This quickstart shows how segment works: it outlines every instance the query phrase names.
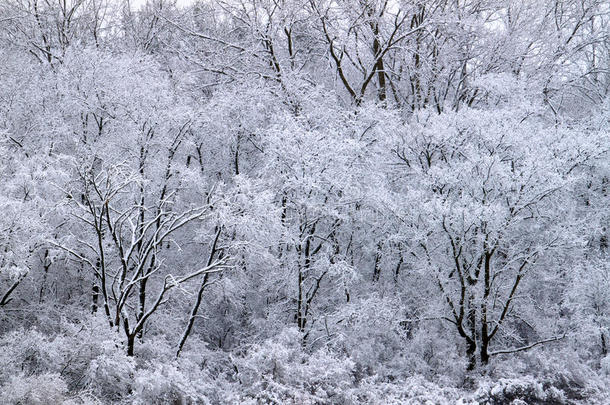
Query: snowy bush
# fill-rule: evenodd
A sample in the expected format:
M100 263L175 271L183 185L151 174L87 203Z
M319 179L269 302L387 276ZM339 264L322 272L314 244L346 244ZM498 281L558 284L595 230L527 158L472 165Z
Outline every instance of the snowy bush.
M330 402L337 403L341 397L341 391L353 384L353 363L348 359L340 359L323 349L310 353L303 350L301 334L295 329L285 329L274 339L270 339L251 348L243 359L235 360L239 371L235 376L244 387L244 391L239 400L246 403L271 402L309 404Z
M0 392L3 404L12 405L20 405L24 404L31 405L52 405L59 404L65 401L68 390L66 382L56 373L48 373L29 376L21 373L12 376L8 382L0 387Z
M601 367L602 372L607 376L610 376L610 355L607 355L600 361Z
M562 404L566 403L565 395L558 389L554 387L549 387L545 389L541 383L532 377L527 376L519 379L503 379L493 382L484 382L475 393L474 397L479 403L489 405L495 405L511 403L516 403L513 401L524 401L528 404L547 403Z
M348 390L348 396L349 400L344 403L349 404L377 404L381 403L390 404L403 404L414 405L418 404L433 405L440 405L450 403L454 403L465 394L456 388L442 387L429 381L424 377L420 375L416 375L393 383L389 383L381 381L376 377L372 377L365 380L359 387Z

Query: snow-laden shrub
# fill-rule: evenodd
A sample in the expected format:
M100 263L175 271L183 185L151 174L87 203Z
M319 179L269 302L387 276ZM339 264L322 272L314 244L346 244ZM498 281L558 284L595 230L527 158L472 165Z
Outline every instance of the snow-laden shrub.
M63 403L66 399L68 388L66 383L57 373L48 373L28 376L22 373L11 376L8 382L0 387L0 398L3 404L10 405L19 405L23 404L34 405L53 405Z
M190 340L189 349L181 352L180 357L176 358L176 346L162 336L150 336L138 346L135 357L129 359L134 361L135 369L130 377L130 383L131 392L122 401L131 404L151 405L158 404L213 404L234 403L239 402L234 392L240 387L227 379L234 371L228 352L208 349L207 344L195 336Z
M356 388L348 390L346 404L396 404L417 405L421 404L430 405L456 403L464 393L455 388L450 388L442 387L428 380L419 374L408 378L406 380L389 383L381 381L375 376L365 380Z
M112 341L106 341L101 346L101 352L94 358L91 361L85 375L86 386L96 395L111 401L117 401L128 396L132 390L133 380L135 372L135 364L132 358L126 356L124 352L116 347Z
M130 394L135 366L133 360L125 355L118 335L108 327L107 323L100 323L97 318L83 320L80 324L63 321L56 335L49 335L41 333L35 329L27 330L15 330L0 337L0 347L4 347L0 354L0 385L12 384L17 387L14 376L19 375L22 381L19 386L26 387L30 384L37 385L37 379L42 379L37 387L30 388L42 393L48 390L50 398L55 398L54 392L69 393L76 395L81 392L87 392L86 398L101 398L115 402ZM55 390L49 381L60 381L60 391ZM75 403L86 403L90 400L79 400Z
M606 376L610 377L610 355L606 355L600 362L601 370Z
M308 353L303 349L300 333L295 329L284 329L275 339L270 339L259 345L253 346L243 359L235 359L237 370L236 377L242 385L243 391L233 401L241 403L280 403L291 404L342 403L342 391L354 384L353 371L354 365L351 360L339 358L334 356L323 348L312 353Z
M32 375L51 371L53 367L53 362L50 356L43 349L48 342L47 338L35 330L26 331L22 330L15 330L3 335L0 339L0 347L4 348L0 352L0 380L0 385L5 383L15 375L19 374Z
M563 392L568 401L583 401L587 403L595 403L596 398L607 396L607 380L583 360L577 351L566 348L554 350L549 349L542 354L534 352L524 354L525 370L529 370L545 387L554 387Z
M562 404L566 403L565 394L560 390L554 387L544 387L542 383L530 376L524 376L524 377L512 379L500 379L494 382L486 381L481 383L474 395L474 397L478 403L488 405L498 405L502 404L515 403L514 401L524 401L528 404L540 404L545 403Z
M188 376L186 376L174 364L160 364L151 369L141 370L135 380L134 403L141 404L160 405L170 403L185 403L188 399L189 403L207 403L201 398L197 401L198 396L190 386L195 382L189 380Z
M459 386L465 377L465 372L467 365L467 359L462 355L458 345L447 340L430 338L443 332L444 325L423 323L412 332L412 338L408 341L408 345L403 351L404 360L400 363L389 364L396 369L402 368L411 375L416 374L421 375L429 380L444 386ZM444 370L440 374L438 370Z

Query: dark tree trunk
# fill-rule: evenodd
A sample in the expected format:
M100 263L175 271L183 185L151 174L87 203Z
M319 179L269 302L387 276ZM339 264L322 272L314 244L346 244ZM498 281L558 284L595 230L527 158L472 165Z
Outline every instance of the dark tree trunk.
M96 313L98 308L99 290L99 286L95 284L94 284L92 288L92 313Z
M131 356L130 357L134 355L134 350L135 344L136 334L129 334L127 340L127 356Z
M476 344L474 343L470 343L467 348L468 365L467 370L471 371L475 369L477 364L476 359Z
M145 278L140 281L139 298L139 312L137 318L138 321L143 317L145 312L146 306L146 292L147 282L148 278ZM139 338L142 339L143 337L143 328L139 333Z
M375 36L373 42L373 52L377 60L374 67L377 74L378 82L378 98L381 102L385 101L387 97L386 84L385 71L383 58L381 55L381 45L378 37L379 33L379 29L377 24L374 24L372 28Z
M178 348L176 354L178 358L191 332L199 310L202 300L204 291L208 284L209 277L210 273L206 273L201 284L198 292L196 301L192 309L187 326L179 343ZM207 262L207 266L211 265L217 251L217 245L222 229L220 228L216 230L216 235L211 247L209 257ZM224 256L223 255L221 250L220 257Z
M485 366L488 365L489 361L489 354L488 350L489 342L485 339L484 339L481 345L480 352L481 365Z

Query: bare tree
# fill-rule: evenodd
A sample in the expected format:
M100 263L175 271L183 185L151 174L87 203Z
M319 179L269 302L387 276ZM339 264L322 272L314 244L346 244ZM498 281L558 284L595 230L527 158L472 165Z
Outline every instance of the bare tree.
M185 209L177 212L174 208L175 192L163 187L160 197L150 205L143 205L143 199L131 204L126 204L133 192L140 194L143 180L138 173L133 173L127 164L94 170L91 166L82 171L80 196L71 190L67 195L75 209L74 215L94 233L92 239L82 235L74 236L70 244L63 242L51 242L88 266L95 276L105 313L111 327L122 328L127 339L127 354L133 355L135 339L142 334L146 322L167 300L167 294L173 289L191 280L221 271L226 265L226 258L217 258L196 269L175 271L175 265L165 263L166 257L171 257L171 245L179 243L175 234L186 229L190 224L199 223L210 217L210 203ZM148 290L152 286L156 287L156 293L151 294ZM131 303L137 294L138 305Z

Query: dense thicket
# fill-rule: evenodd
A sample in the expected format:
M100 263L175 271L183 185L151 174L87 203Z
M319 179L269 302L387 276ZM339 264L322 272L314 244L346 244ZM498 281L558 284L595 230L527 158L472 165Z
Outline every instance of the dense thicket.
M164 0L138 4L108 0L3 0L0 9L0 403L106 403L525 403L605 403L610 372L610 261L609 257L610 185L610 6L602 0L209 0L180 5Z

